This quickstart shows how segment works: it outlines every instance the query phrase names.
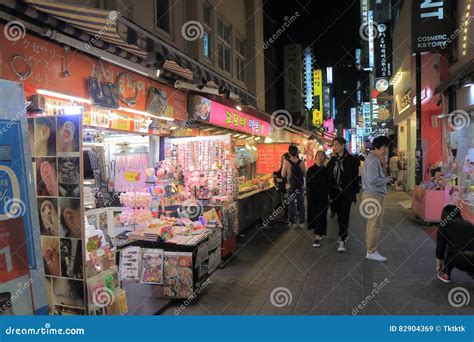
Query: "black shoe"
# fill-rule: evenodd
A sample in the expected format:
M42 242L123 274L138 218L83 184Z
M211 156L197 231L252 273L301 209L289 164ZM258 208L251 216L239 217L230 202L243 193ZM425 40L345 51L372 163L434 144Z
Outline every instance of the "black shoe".
M313 247L318 248L321 246L321 239L317 238L318 239L315 239L313 243Z

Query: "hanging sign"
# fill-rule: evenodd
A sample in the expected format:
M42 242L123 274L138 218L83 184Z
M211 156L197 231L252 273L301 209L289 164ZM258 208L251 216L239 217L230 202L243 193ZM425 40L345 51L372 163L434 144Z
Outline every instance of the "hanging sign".
M319 127L323 124L323 120L322 103L323 102L322 95L322 70L318 69L313 72L313 78L314 100L314 105L312 122L314 127Z

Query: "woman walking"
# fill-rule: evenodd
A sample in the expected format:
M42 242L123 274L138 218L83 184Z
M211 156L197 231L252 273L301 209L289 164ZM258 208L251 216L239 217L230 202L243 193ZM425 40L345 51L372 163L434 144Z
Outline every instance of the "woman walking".
M326 155L324 151L317 151L315 158L315 164L307 170L306 181L306 185L308 213L308 229L312 229L315 235L315 239L312 246L316 248L320 247L322 237L326 235L327 223L327 213L329 201L328 200L329 192L328 171L324 164L326 160Z

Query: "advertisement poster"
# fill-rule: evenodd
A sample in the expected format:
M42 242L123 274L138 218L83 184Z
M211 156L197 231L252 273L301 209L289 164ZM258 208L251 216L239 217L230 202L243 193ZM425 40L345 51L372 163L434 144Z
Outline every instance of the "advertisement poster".
M314 93L313 93L315 101L314 105L313 116L312 122L315 127L319 127L323 124L323 120L322 103L323 102L322 95L322 70L319 69L314 71L313 76L313 80L314 86L313 84Z
M33 174L26 116L26 108L22 86L18 83L0 80L0 97L9 100L4 103L0 110L0 310L0 314L21 315L43 314L47 313L47 303L45 294L44 269L42 260L38 214L36 210L36 199L33 191Z

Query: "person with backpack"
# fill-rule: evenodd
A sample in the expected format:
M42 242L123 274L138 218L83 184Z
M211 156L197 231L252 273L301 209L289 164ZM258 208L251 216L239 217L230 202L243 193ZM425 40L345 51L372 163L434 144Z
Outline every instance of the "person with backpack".
M342 137L337 137L333 139L333 150L335 154L328 163L329 187L329 192L331 203L331 207L336 211L339 228L339 241L338 252L345 253L347 246L351 204L356 202L356 196L359 191L359 183L358 179L359 171L359 160L350 154L346 148L346 140Z
M296 210L298 207L299 217L299 226L304 227L306 220L304 202L304 180L306 173L306 167L304 161L299 158L299 152L297 146L291 145L288 152L290 156L289 160L285 162L282 171L282 176L288 178L287 191L287 198L289 202L289 212L290 216L289 223L293 226L297 225L296 218Z
M281 205L284 210L284 215L283 222L289 222L289 213L288 206L285 202L287 195L287 191L286 186L288 182L286 178L282 176L282 171L285 164L290 158L289 153L284 153L281 157L281 162L280 167L278 171L273 172L273 178L275 186L275 190L281 195Z

